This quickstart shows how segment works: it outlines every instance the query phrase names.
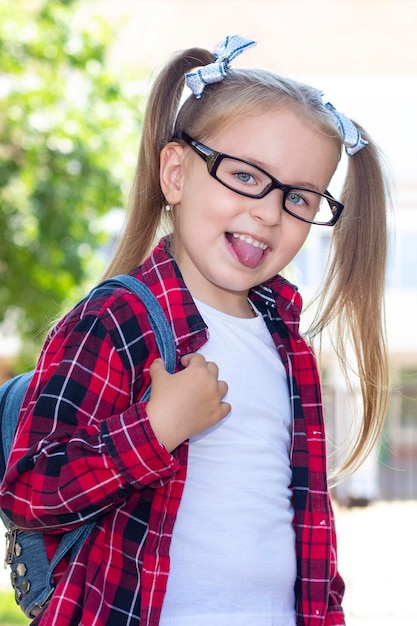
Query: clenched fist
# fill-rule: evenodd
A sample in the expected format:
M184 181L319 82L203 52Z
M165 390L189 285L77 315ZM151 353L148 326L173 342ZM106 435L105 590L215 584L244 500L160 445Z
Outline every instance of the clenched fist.
M154 432L159 441L170 452L187 439L215 425L227 416L231 409L230 404L223 401L228 389L227 383L218 380L219 372L217 365L212 362L207 362L203 355L196 353L182 357L181 362L185 369L174 374L170 374L166 370L162 359L155 359L150 368L150 374L152 383L150 399L147 406L147 414Z

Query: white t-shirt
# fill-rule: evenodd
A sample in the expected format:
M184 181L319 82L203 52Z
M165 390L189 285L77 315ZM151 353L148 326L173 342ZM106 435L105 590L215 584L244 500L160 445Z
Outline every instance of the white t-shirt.
M235 318L195 301L208 327L210 339L200 351L208 361L213 361L219 366L219 379L225 380L230 387L226 398L232 407L231 413L224 421L190 440L187 476L171 543L171 568L159 626L295 626L294 587L296 572L295 541L290 487L291 473L289 454L291 435L291 422L289 398L285 370L261 315L252 319Z

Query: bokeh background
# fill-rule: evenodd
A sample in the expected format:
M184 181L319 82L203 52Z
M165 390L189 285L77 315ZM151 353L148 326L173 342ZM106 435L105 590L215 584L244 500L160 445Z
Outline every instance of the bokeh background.
M334 490L340 549L340 568L347 582L346 609L348 625L409 626L417 623L414 595L417 542L414 530L417 526L417 334L415 330L417 303L417 84L417 0L141 0L18 0L2 0L0 4L0 322L0 380L33 364L47 326L95 282L103 270L114 236L121 224L135 164L145 98L154 75L175 51L196 45L210 49L227 34L240 34L259 42L235 60L235 66L262 66L321 88L336 107L362 124L381 147L390 180L392 207L386 305L392 389L384 435L361 470ZM337 461L352 432L358 401L356 392L345 387L330 348L325 341L321 358L331 465ZM313 229L311 238L289 271L307 302L320 283L328 251L329 233ZM0 609L0 624L18 623L11 608L3 617ZM344 166L330 188L337 195ZM0 607L9 607L9 595L0 594Z

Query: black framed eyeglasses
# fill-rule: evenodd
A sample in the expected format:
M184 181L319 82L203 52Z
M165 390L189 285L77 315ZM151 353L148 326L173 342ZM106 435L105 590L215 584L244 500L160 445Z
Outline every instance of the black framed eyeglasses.
M182 130L179 137L188 145L206 162L209 174L219 182L229 189L241 195L252 198L259 199L263 198L274 189L280 189L283 193L283 210L292 216L304 222L319 225L334 226L342 213L344 205L337 201L333 197L327 190L323 193L302 187L296 187L282 184L279 180L261 168L245 160L216 151L197 141Z

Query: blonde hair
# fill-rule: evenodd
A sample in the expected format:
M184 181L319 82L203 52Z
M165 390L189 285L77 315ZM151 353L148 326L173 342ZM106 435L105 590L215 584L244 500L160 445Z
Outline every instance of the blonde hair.
M346 178L341 199L345 207L342 217L333 229L331 264L319 299L320 307L310 330L313 338L331 324L337 328L335 348L342 366L348 367L347 345L353 345L362 392L363 416L355 444L344 468L355 467L365 458L381 431L386 407L388 388L387 360L383 314L383 297L387 242L386 189L378 150L364 130L360 128L363 137L370 144L349 159ZM158 230L167 214L164 210L165 200L159 184L159 162L161 149L183 130L202 141L212 133L244 116L288 106L336 141L342 151L342 138L331 114L323 105L319 92L314 88L263 70L229 70L224 81L207 86L200 100L191 95L182 105L185 73L213 61L213 54L204 49L194 48L179 53L162 70L155 81L148 100L129 214L125 227L105 277L132 270L144 260L154 244Z

